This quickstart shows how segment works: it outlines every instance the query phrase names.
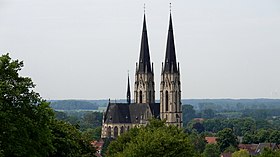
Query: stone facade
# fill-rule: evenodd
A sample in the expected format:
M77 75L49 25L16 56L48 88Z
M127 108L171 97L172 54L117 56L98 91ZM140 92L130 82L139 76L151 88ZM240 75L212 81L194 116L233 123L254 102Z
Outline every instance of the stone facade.
M175 125L179 127L182 127L182 112L181 95L181 91L180 74L178 73L162 73L161 77L160 94L160 118L162 119L166 119L166 123L169 125Z
M135 76L134 93L134 99L135 103L154 103L155 101L155 96L154 79L154 75L152 72L148 73L149 72L143 73L136 72Z

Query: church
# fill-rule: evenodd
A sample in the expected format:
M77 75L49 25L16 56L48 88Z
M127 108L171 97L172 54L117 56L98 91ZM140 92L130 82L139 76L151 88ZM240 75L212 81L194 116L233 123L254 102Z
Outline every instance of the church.
M174 38L173 32L172 17L170 12L169 24L166 47L165 59L162 64L160 88L160 103L155 103L155 93L154 70L153 64L150 56L148 39L145 12L144 15L142 34L140 52L139 61L136 65L134 89L134 102L131 102L131 96L129 79L128 77L127 96L127 103L113 103L109 101L107 109L103 116L101 138L111 137L114 138L127 131L131 128L146 125L151 118L165 119L167 125L174 125L178 127L182 127L182 115L181 92L180 72L179 63L177 63L176 58Z

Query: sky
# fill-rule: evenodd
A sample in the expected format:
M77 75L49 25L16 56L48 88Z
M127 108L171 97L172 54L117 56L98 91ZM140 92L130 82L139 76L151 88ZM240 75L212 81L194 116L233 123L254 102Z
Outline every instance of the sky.
M36 85L36 90L45 99L121 99L126 97L127 78L128 70L133 92L135 65L139 56L143 17L143 6L146 5L146 16L151 59L154 64L156 92L156 99L159 99L159 91L161 64L165 56L169 16L169 3L172 2L172 13L177 59L180 63L182 92L182 98L188 99L205 98L269 98L280 99L280 0L168 0L155 0L151 1L145 0L87 0L0 0L0 54L9 53L12 58L24 61L24 67L20 75L31 77Z

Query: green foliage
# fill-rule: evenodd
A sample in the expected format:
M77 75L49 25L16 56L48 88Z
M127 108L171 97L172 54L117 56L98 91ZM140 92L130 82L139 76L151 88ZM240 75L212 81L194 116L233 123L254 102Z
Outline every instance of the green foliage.
M186 105L182 105L183 119L184 125L187 125L188 122L192 120L192 119L196 117L196 112L193 107L193 106L188 104Z
M185 133L180 129L174 126L166 126L163 121L156 120L152 120L148 126L144 127L136 128L132 129L128 132L123 134L110 144L108 148L108 156L128 156L126 157L135 156L144 156L149 157L153 156L157 157L168 156L194 156L195 154L193 147L189 139Z
M250 155L248 151L244 149L240 149L242 150L236 151L232 154L232 157L250 157Z
M203 123L203 125L205 129L205 131L215 132L215 133L224 129L225 128L231 128L234 132L234 134L241 136L248 132L252 133L253 132L256 130L256 122L251 118L238 118L236 119L213 119L205 120Z
M26 77L21 77L18 73L23 66L23 62L17 60L13 61L8 54L0 57L0 117L1 125L0 129L1 153L5 156L47 156L53 149L51 138L51 131L48 127L52 119L48 118L53 116L53 111L49 108L49 104L44 101L40 98L39 94L32 90L35 86L30 78Z
M215 112L211 109L204 109L206 110L202 110L201 115L202 118L210 119L215 117Z
M227 148L231 146L235 148L237 148L238 143L237 138L234 134L232 130L233 129L227 128L223 129L223 130L218 132L217 134L218 138L217 139L217 143L219 147L221 152L224 152Z
M101 136L101 127L97 127L93 129L91 128L89 128L82 132L82 136L86 139L93 140L99 140Z
M205 147L205 148L202 155L204 156L202 157L218 157L220 156L220 152L219 147L217 144L207 144Z
M198 134L198 133L194 131L195 132L190 133L189 136L191 142L194 146L195 149L200 155L204 150L207 142L202 134Z
M250 133L245 133L244 137L243 135L243 139L242 143L245 144L249 144L258 143L257 140L256 136L254 134Z
M90 146L90 142L87 140L83 139L81 133L73 126L68 123L62 121L54 120L51 126L53 137L54 135L53 143L55 150L50 156L57 157L74 157L82 155L85 156L93 156L95 151L93 147Z
M274 143L276 143L278 146L280 143L280 131L278 130L273 130L271 133L270 131L269 142Z
M93 155L94 150L89 145L89 143L81 139L80 132L72 126L63 122L55 120L53 110L49 107L49 103L45 102L33 89L35 86L31 79L27 77L23 77L19 75L19 72L23 66L23 62L19 62L18 60L12 61L8 54L0 57L0 119L1 123L0 132L0 156L34 156L38 157L55 156L76 156ZM66 155L62 153L69 153L74 155Z
M232 153L238 150L237 146L236 146L231 145L227 147L224 151L226 153Z
M80 100L60 100L56 101L52 101L51 103L51 107L56 110L96 110L98 109L98 105L96 103L88 102L90 101Z
M106 156L106 153L108 149L108 147L113 139L111 138L105 138L104 141L103 147L101 151L101 155L104 156Z
M268 148L264 148L264 149L260 155L257 156L259 157L280 157L280 150L272 150Z
M74 111L64 112L56 111L55 114L57 119L65 121L70 123L73 125L79 126L79 128L81 131L85 131L90 128L93 129L97 127L100 127L102 122L102 113L98 112L88 111Z

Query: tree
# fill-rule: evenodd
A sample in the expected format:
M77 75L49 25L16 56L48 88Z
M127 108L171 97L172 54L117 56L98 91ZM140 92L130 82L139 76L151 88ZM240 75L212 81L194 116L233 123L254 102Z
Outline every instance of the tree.
M94 156L95 150L91 145L90 147L90 142L86 139L82 138L81 132L72 125L66 122L57 120L54 120L52 123L51 128L54 139L53 140L53 145L55 149L50 156L55 157L66 157L87 156Z
M280 150L275 151L271 149L267 148L264 148L264 149L260 155L257 156L260 157L280 157Z
M165 156L194 156L195 154L193 147L189 139L185 133L180 129L174 126L166 126L163 121L155 120L151 120L149 125L145 127L136 128L132 129L127 133L123 134L110 144L108 148L108 156L140 156L154 157L160 156L158 157Z
M211 109L204 109L206 110L202 110L201 117L202 115L202 118L210 119L215 117L215 112Z
M37 92L33 91L35 86L31 79L27 77L23 77L19 75L19 72L23 66L23 62L16 60L12 60L7 54L0 57L0 124L0 156L34 156L38 157L55 156L69 156L64 154L65 150L72 152L74 151L79 153L72 156L93 155L94 151L87 141L82 139L78 130L69 124L56 120L55 119L53 110L49 107L49 103L43 100Z
M39 94L33 91L33 89L35 86L30 78L26 77L21 77L18 73L23 66L23 62L17 60L13 61L8 54L0 56L0 119L1 123L0 132L0 137L2 153L5 156L47 156L54 149L52 145L52 138L51 131L48 126L49 126L52 119L48 117L53 117L53 113L48 104L40 98Z
M242 150L236 151L232 154L232 157L250 157L250 155L248 151L244 149L240 149Z
M234 134L232 130L233 129L227 128L223 129L223 130L218 132L217 134L218 138L217 139L217 143L219 146L221 152L224 152L228 147L232 146L236 148L237 148L238 142L237 143L237 138Z
M258 141L254 134L252 133L245 133L245 135L243 137L242 143L247 144L258 143Z
M202 155L204 156L202 157L218 157L220 156L220 152L219 147L217 144L207 144Z
M189 136L191 143L193 144L196 151L201 154L204 150L207 142L204 137L203 135L199 134L195 131L194 131L190 133Z
M256 134L256 139L259 141L255 141L258 143L262 143L270 141L269 140L270 135L270 131L269 130L261 129L259 130L258 130Z
M183 119L183 120L185 127L188 123L189 122L194 118L196 117L195 111L192 105L188 104L184 105L182 105Z
M273 143L280 144L280 131L276 130L273 130L271 133L269 138L269 142Z
M100 139L101 135L101 127L97 127L93 129L92 128L88 128L88 129L82 132L82 136L86 139L92 140L96 140Z

